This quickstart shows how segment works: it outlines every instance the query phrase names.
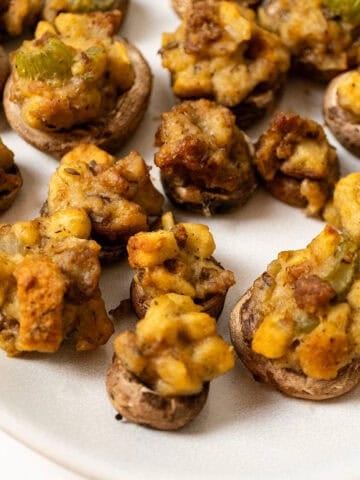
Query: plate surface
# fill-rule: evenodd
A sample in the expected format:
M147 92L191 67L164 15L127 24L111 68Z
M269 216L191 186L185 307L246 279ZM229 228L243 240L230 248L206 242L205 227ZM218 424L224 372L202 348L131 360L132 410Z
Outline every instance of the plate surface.
M206 407L193 423L179 432L167 433L154 431L115 420L115 413L107 398L104 382L105 373L112 356L111 340L107 346L89 354L76 354L66 345L56 355L33 354L11 360L0 351L0 427L31 447L67 467L88 477L102 480L205 479L317 479L322 478L347 480L357 478L360 464L357 448L360 431L359 389L335 401L314 403L286 398L268 387L255 383L239 362L231 373L213 382ZM278 202L259 189L243 208L206 220L217 242L216 258L226 267L234 271L238 283L229 292L219 326L221 333L228 339L228 317L235 302L280 250L302 248L323 228L323 223L305 217L301 211ZM173 31L178 22L167 1L157 3L146 0L132 0L122 34L139 47L151 65L154 75L154 88L150 107L140 128L120 154L137 149L151 165L154 152L154 135L162 112L170 109L174 102L167 73L161 69L158 52L162 31ZM24 187L13 208L0 218L1 223L36 217L46 196L48 179L57 166L57 162L29 146L11 131L1 115L0 133L8 146L13 149L24 178ZM283 98L277 108L298 113L323 122L321 114L322 88L299 80L290 82ZM102 286L108 309L114 308L121 299L127 298L131 272L125 260L114 266L103 269ZM329 135L330 140L338 149L343 174L360 169L358 161L347 152ZM204 218L175 211L178 219L205 223ZM117 324L117 331L134 325L134 318L130 317ZM267 124L265 120L249 133L254 140ZM154 166L152 174L159 189L158 171Z

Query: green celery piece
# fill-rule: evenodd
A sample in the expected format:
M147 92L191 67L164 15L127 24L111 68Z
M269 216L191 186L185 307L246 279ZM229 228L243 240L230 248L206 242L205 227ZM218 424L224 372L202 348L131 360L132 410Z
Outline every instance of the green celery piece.
M16 52L15 59L15 65L18 75L22 78L34 80L44 81L56 79L65 79L71 77L71 67L73 62L74 54L74 50L55 37L51 37L43 47L36 47L33 49L20 49Z
M294 317L295 323L295 335L307 334L311 332L319 323L319 321L316 317L312 316L309 315L304 312L297 312Z
M338 295L346 294L350 287L357 272L357 264L359 260L357 253L357 247L351 240L345 239L338 245L335 254L335 262L330 270L322 275L321 278L329 283Z
M360 24L360 0L323 0L323 4L329 8L335 15L339 15L346 21L355 25Z

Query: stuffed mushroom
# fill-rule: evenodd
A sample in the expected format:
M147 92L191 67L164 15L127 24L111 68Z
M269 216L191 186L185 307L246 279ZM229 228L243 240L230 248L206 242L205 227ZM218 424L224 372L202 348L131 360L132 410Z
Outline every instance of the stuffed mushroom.
M265 0L258 10L258 19L261 26L279 35L283 43L289 50L292 56L294 69L301 75L306 74L319 81L328 81L339 73L345 71L359 63L359 40L358 31L360 24L360 11L358 1L348 0L344 1L332 0Z
M333 79L328 86L325 93L323 109L325 121L327 125L338 140L343 146L360 158L360 70L354 70L342 74Z
M129 265L137 271L131 285L131 300L136 314L140 319L144 316L152 299L166 293L175 293L189 296L207 312L213 317L218 318L223 308L227 291L235 282L233 272L224 269L212 256L215 249L215 243L212 235L206 225L191 223L176 223L170 211L162 216L162 229L151 232L140 232L129 239L127 247Z
M83 208L88 214L91 221L91 237L97 241L102 247L100 255L103 260L114 260L118 259L126 254L126 245L128 238L138 232L148 230L152 222L162 214L163 197L152 184L149 173L149 169L140 155L134 151L122 159L117 159L94 145L83 144L68 152L62 159L59 167L50 179L48 189L48 199L42 210L43 214L51 214L69 207Z
M7 210L13 203L23 184L22 177L19 169L14 160L14 155L12 151L6 147L0 137L0 211Z
M267 131L262 134L255 147L254 163L262 181L271 194L280 200L291 205L305 209L305 213L310 216L321 216L324 208L332 195L335 184L339 176L339 164L335 148L330 145L322 127L313 120L302 118L298 114L278 112L274 117Z
M173 33L163 33L161 53L163 66L169 70L174 94L181 99L193 99L203 97L215 100L219 103L232 109L235 114L239 127L247 127L264 114L272 106L277 95L281 91L289 66L289 54L277 36L258 26L255 22L255 13L233 2L208 0L198 2L184 19L178 29Z
M0 273L2 281L0 287L0 346L10 356L18 355L23 352L38 352L49 353L56 352L67 337L74 337L76 351L85 351L92 350L105 343L113 332L113 326L107 315L99 287L100 274L99 253L100 248L96 242L88 239L91 227L89 218L83 209L67 209L48 217L40 217L30 221L20 221L12 225L4 224L0 225Z
M158 297L152 301L144 319L137 323L136 332L130 331L122 332L114 341L115 352L112 364L107 373L106 384L110 399L115 409L127 420L156 429L167 430L179 429L191 421L201 410L206 402L210 381L216 377L229 371L234 365L234 350L216 332L216 322L211 316L200 311L200 307L194 304L190 297L176 294L167 294Z
M230 110L209 100L201 99L196 101L185 101L175 107L169 112L162 114L162 122L156 134L156 145L160 149L155 155L155 164L161 169L161 178L165 191L170 199L179 206L208 216L235 206L244 204L256 188L255 172L252 165L253 147L249 139L235 124L235 117Z
M124 143L137 127L146 109L151 89L151 74L148 65L138 50L123 39L113 37L119 23L119 11L85 14L62 13L55 19L54 26L46 22L40 22L35 33L35 40L25 42L12 56L13 69L5 87L4 98L4 109L9 122L13 129L27 141L43 151L60 156L81 143L93 143L109 151L115 151Z
M339 396L353 389L360 381L360 286L359 251L357 245L331 226L327 226L305 249L281 252L276 260L269 265L266 272L257 280L235 307L231 315L230 327L232 341L238 354L245 365L252 373L255 379L270 384L287 395L312 400L323 400Z

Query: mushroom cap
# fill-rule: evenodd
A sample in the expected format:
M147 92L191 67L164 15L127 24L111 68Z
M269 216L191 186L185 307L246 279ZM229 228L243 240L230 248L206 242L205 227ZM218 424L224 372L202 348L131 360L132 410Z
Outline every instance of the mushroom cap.
M161 181L167 196L174 204L181 208L209 217L214 214L223 212L235 207L240 206L245 204L255 190L257 185L254 177L245 179L241 189L231 192L220 192L197 188L193 185L185 186L176 185L172 180L171 176L161 172Z
M144 317L149 307L153 297L147 294L140 284L133 279L130 286L130 296L131 300L136 316L140 319ZM220 316L225 302L226 294L216 294L207 299L202 303L199 304L202 305L203 309L202 311L207 313L212 317L216 319Z
M261 300L261 291L266 285L266 274L256 280L253 286L246 292L235 306L231 314L230 325L231 339L237 353L243 363L251 372L256 380L272 385L281 392L289 396L309 400L324 400L341 396L356 387L360 381L360 359L355 359L340 370L336 378L331 380L319 380L309 377L302 373L296 372L286 368L280 368L270 359L256 353L251 348L251 342L255 331L261 320L257 307Z
M283 202L293 206L301 208L305 208L307 204L306 198L302 195L301 190L301 186L302 180L292 177L285 175L280 172L271 180L264 182L269 192L276 198Z
M107 390L111 401L114 407L123 417L132 422L160 430L174 430L182 427L194 419L201 411L207 399L209 388L209 384L205 383L201 392L195 395L188 396L168 397L164 397L142 384L135 375L128 371L120 359L115 356L111 365L107 373L106 382Z
M75 127L68 131L50 132L38 130L31 127L22 120L20 107L9 99L13 81L13 75L9 77L4 90L4 110L10 126L25 140L40 150L60 158L67 152L82 143L92 143L105 150L114 153L124 144L135 130L142 119L147 107L151 92L152 78L150 67L138 49L122 38L117 38L126 45L135 74L135 81L129 90L119 95L115 107L102 117L84 127Z
M360 124L351 113L344 110L338 103L337 89L342 82L351 72L346 72L334 78L327 87L324 98L323 109L324 118L327 125L340 143L351 152L360 157Z
M0 192L0 212L3 211L7 210L11 206L23 184L23 181L20 170L16 164L14 164L11 169L6 173L10 173L16 176L18 182L16 186L17 187L12 190L4 193Z
M0 94L4 85L9 72L9 64L7 55L3 48L0 45Z

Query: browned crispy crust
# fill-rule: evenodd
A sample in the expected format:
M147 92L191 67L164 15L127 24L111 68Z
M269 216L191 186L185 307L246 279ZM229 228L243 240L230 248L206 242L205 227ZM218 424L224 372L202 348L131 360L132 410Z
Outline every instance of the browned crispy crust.
M2 192L0 190L0 211L4 211L10 208L23 184L23 181L20 170L16 164L15 164L5 173L12 176L12 178L15 178L15 182L12 182L14 186L13 190Z
M5 52L1 46L0 47L0 93L1 93L7 77L9 72L9 65L7 56Z
M243 363L251 372L256 380L272 385L281 392L287 395L308 400L324 400L341 396L356 387L360 381L360 359L353 360L350 364L342 368L334 380L317 380L295 371L284 368L280 368L271 360L254 352L251 348L253 335L261 319L259 313L258 306L262 300L262 292L269 279L269 275L265 273L255 281L254 285L245 293L236 305L231 313L230 326L231 339L236 351Z
M360 158L360 123L356 120L354 118L351 113L342 109L338 102L337 93L338 87L350 72L346 72L333 79L328 86L325 93L323 107L323 112L326 124L340 143L346 148Z
M127 370L121 360L115 357L112 364L107 372L106 383L107 390L111 401L114 407L123 417L132 422L156 429L163 430L173 430L178 429L189 423L200 413L207 399L209 388L209 384L205 384L202 391L196 395L172 397L163 397L140 382L137 377Z
M113 7L113 11L114 10L116 9L121 11L122 15L121 20L122 23L124 19L128 9L129 4L129 0L117 0ZM42 12L42 16L46 21L53 22L56 16L56 15L61 12L55 12L47 6L47 2L45 2L45 5Z
M130 286L130 296L131 300L136 316L140 319L144 317L150 305L152 297L147 294L140 284L139 284L133 279ZM223 309L225 301L226 294L218 294L212 296L201 303L204 312L208 313L212 317L217 319L220 315Z
M57 132L47 132L34 129L29 126L22 120L19 106L10 100L10 95L13 79L11 74L6 84L4 92L4 110L9 123L14 130L29 143L40 150L60 158L67 152L82 143L92 143L105 150L114 153L125 143L140 123L146 110L150 96L152 84L152 74L149 66L139 50L124 39L120 39L126 45L135 73L135 79L131 88L119 96L115 108L103 117L83 128L78 127L69 131Z

